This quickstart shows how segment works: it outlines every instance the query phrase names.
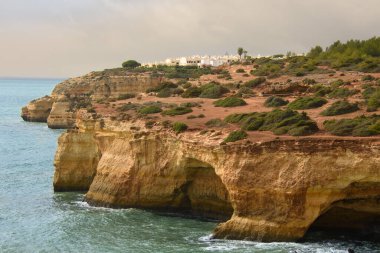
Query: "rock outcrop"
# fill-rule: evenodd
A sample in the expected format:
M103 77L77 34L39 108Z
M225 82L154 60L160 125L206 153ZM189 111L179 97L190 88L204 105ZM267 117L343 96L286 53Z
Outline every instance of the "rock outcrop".
M90 102L102 99L117 98L119 95L127 93L139 93L144 92L149 88L159 85L162 81L162 77L155 77L149 74L142 74L130 73L123 69L114 69L97 72L92 72L86 75L66 80L57 85L52 92L51 96L46 96L42 98L31 101L28 105L22 108L21 116L25 121L44 122L48 122L48 127L64 129L71 128L75 126L76 111L83 107L73 108L73 100L88 99Z
M26 106L22 108L21 116L25 121L38 122L47 122L47 120L51 111L53 103L54 103L54 99L49 96L46 96L32 101Z
M295 140L277 140L268 142L230 145L212 145L202 142L202 138L180 136L154 131L135 131L111 121L101 126L93 120L78 122L79 130L66 133L61 136L55 162L56 169L53 186L57 190L87 190L86 199L90 204L113 207L131 207L184 212L202 216L227 220L215 229L214 234L215 238L245 239L267 241L292 241L302 238L311 226L369 230L379 226L380 208L380 153L378 140L327 140L302 138ZM338 217L335 223L330 221Z

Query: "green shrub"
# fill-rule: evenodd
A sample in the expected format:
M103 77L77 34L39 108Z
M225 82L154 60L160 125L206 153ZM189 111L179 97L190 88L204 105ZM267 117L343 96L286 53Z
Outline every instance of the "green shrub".
M165 88L161 90L157 93L157 97L163 98L170 97L172 94L172 90L169 88Z
M243 99L236 97L226 97L228 98L220 99L214 102L214 105L217 107L234 107L247 105L247 104Z
M362 81L372 81L376 79L371 75L365 75L362 77Z
M236 70L236 73L245 73L245 70L241 68L240 68Z
M296 110L300 110L316 108L320 107L328 102L327 101L327 100L323 98L319 97L301 97L288 104L288 107L291 109Z
M199 96L202 92L202 90L198 87L190 87L184 91L181 96L184 98L192 98L199 97Z
M171 82L162 82L162 83L155 87L147 89L146 91L147 93L152 92L160 92L161 90L168 89L173 89L178 87L178 85Z
M367 111L372 112L372 111L376 111L380 106L380 90L376 90L373 94L370 95L366 102L367 104Z
M196 102L184 102L186 103L181 103L180 106L183 107L190 107L188 108L196 107L200 107L200 104Z
M185 91L181 88L173 88L175 89L171 89L173 90L171 91L173 95L180 95Z
M188 127L185 123L181 122L174 122L172 126L172 128L176 133L180 133L185 131L189 128Z
M168 110L163 111L162 114L165 115L172 116L181 115L193 112L194 111L190 108L188 107L184 107L178 106L180 107L176 107Z
M319 84L312 86L310 89L311 92L314 92L314 95L317 96L321 96L321 97L326 95L332 92L332 88L331 87L320 84Z
M283 106L289 103L288 102L288 101L283 99L280 97L274 96L270 96L272 97L267 98L264 104L267 107L278 107Z
M220 98L221 96L229 91L228 89L218 84L214 83L210 83L205 85L204 85L201 87L200 88L202 91L199 97L204 98Z
M192 119L199 118L195 115L191 115L187 116L187 119Z
M355 94L359 91L355 90L351 90L346 88L335 88L337 89L333 89L328 95L328 97L333 98L346 98Z
M162 112L162 109L160 107L156 106L145 106L141 108L138 111L138 113L146 115L147 114L152 114Z
M302 80L303 85L304 84L311 85L316 84L316 81L313 79L306 78Z
M249 136L248 135L245 131L237 130L239 131L234 131L229 134L224 140L223 143L234 142L245 139Z
M364 89L362 93L363 98L368 99L370 98L372 94L373 94L378 90L375 87L366 85L362 88Z
M118 110L123 112L131 110L136 110L142 107L141 106L140 104L130 103L130 102L128 103L123 105L118 108Z
M205 118L205 115L204 114L200 114L199 113L198 118Z
M330 120L325 121L324 124L325 129L334 135L343 136L369 136L376 135L380 134L380 116L378 115L367 116L360 116L352 119Z
M217 119L212 119L206 122L205 125L208 127L222 127L226 125L226 122L225 122L220 119L216 118Z
M264 77L259 77L257 78L256 78L252 80L248 81L243 84L245 87L254 88L258 86L266 81L266 78Z
M236 123L241 125L242 129L250 131L271 131L276 134L290 134L295 136L306 135L312 134L318 131L317 124L308 117L306 113L299 113L290 109L284 110L275 109L274 111L268 112L257 113L257 112L252 113L234 114L227 116L224 120L229 123Z
M349 103L348 101L342 100L344 101L337 101L335 102L320 114L326 116L331 116L344 114L354 112L358 110L359 110L358 104L356 103Z
M133 98L137 97L136 96L136 94L134 93L124 93L126 94L121 94L118 96L118 100L123 100Z
M245 95L254 95L254 93L252 89L248 87L240 87L236 95L236 96L241 97L243 97Z

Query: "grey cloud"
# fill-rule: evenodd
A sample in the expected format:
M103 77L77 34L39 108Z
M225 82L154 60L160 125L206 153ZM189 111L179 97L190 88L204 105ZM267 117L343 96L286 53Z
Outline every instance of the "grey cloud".
M380 1L374 0L245 0L63 0L0 0L0 76L76 76L92 70L119 66L124 59L133 58L142 61L157 60L180 55L201 54L223 54L227 51L233 54L238 46L243 46L251 53L264 55L291 51L302 52L317 44L325 46L338 39L343 40L354 38L365 39L379 34Z

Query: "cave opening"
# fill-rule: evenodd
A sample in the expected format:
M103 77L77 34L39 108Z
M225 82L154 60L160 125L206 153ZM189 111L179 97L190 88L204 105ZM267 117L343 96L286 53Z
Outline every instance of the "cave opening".
M233 213L233 208L231 204L228 191L219 176L215 173L215 169L210 165L194 159L187 159L184 166L185 178L184 182L180 187L177 195L179 206L178 205L180 211L194 217L209 219L219 220L221 221L230 219Z
M321 215L315 220L309 228L303 240L316 240L343 239L375 241L380 241L380 198L359 199L348 199L335 202Z

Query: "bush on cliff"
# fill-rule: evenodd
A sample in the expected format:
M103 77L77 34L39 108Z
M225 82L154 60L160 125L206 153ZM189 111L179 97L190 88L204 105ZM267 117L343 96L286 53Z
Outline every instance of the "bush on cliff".
M199 96L202 92L202 90L198 87L190 87L184 91L181 96L184 98L192 98L199 97Z
M328 120L323 123L326 130L330 132L331 134L341 136L369 136L376 135L380 134L380 116L375 114L371 116L361 116L350 119L332 120Z
M174 130L176 133L180 133L185 131L189 128L188 127L185 123L181 122L174 122L172 125L173 132Z
M222 127L226 125L226 122L225 122L220 119L216 118L217 119L212 119L206 122L205 125L208 127Z
M325 110L322 113L321 111L321 115L326 116L331 116L344 114L354 112L358 110L359 110L358 104L356 103L349 103L348 101L342 100L344 101L337 101L335 102Z
M211 82L211 83L201 86L200 88L202 91L199 97L204 98L218 98L222 97L222 95L230 91L226 88L220 85L219 83Z
M328 102L327 101L327 100L323 98L319 97L302 97L295 100L288 105L289 108L295 110L300 110L316 108L320 107Z
M122 63L122 65L123 68L133 69L138 67L142 65L138 62L134 60L129 60Z
M356 90L352 90L345 88L335 88L337 89L333 89L328 95L328 97L333 98L346 98L355 94L359 92Z
M181 115L193 112L194 111L190 108L188 107L184 107L181 106L177 107L163 111L162 114L165 115L172 116Z
M138 111L138 113L146 115L147 114L152 114L162 112L162 109L160 107L156 106L145 106L141 108Z
M245 87L254 88L258 86L266 81L266 78L264 77L259 77L257 78L256 78L252 80L248 81L243 84Z
M123 100L133 98L137 97L136 96L136 94L134 93L124 93L126 94L121 94L118 96L118 100Z
M241 140L245 139L249 136L248 135L245 131L237 130L239 131L234 131L229 134L224 140L223 143L235 142Z
M378 89L374 91L373 94L369 95L368 99L366 100L367 106L367 111L369 112L376 111L380 106L380 89Z
M214 102L214 105L217 107L234 107L247 105L247 104L243 99L236 97L226 97L228 98L220 99Z
M299 113L295 111L289 109L285 110L276 109L270 112L266 112L258 113L258 112L238 114L232 114L226 117L224 120L229 123L236 123L240 125L244 130L253 131L257 130L260 131L271 131L276 134L289 134L294 136L307 135L312 134L318 131L317 124L309 118L305 112Z
M267 98L264 104L267 107L278 107L283 106L289 103L287 100L285 100L280 97L274 96L270 96L272 97Z

